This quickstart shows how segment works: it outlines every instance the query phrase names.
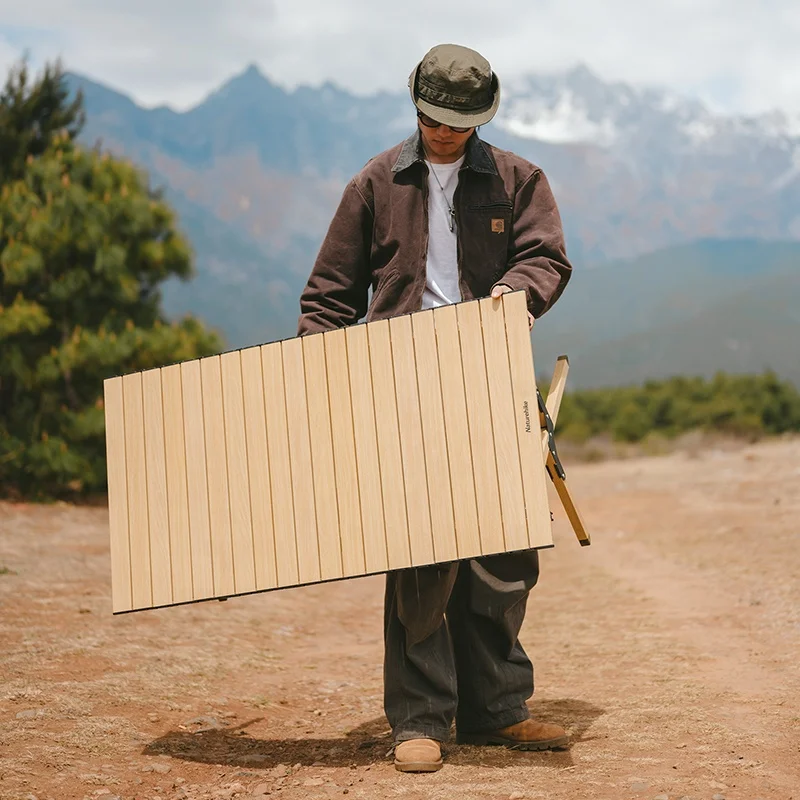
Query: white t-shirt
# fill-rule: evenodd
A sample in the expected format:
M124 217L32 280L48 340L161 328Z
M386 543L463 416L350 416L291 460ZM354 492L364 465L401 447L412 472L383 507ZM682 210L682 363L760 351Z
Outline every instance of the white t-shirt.
M450 230L450 210L453 206L454 193L458 182L459 167L464 163L464 155L458 161L447 164L434 164L428 161L428 202L429 236L426 269L426 283L422 300L422 310L456 302L462 299L459 283L457 256L457 228Z

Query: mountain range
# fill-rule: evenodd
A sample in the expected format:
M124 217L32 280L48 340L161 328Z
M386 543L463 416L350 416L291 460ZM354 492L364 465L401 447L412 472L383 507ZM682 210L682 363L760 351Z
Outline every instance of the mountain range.
M717 371L740 373L770 369L800 386L800 243L745 239L702 240L594 268L577 269L561 300L534 326L533 341L537 371L546 374L559 354L566 352L575 368L570 377L570 385L585 387L638 383L648 379L678 374L710 376Z
M546 171L560 206L576 276L562 299L540 322L533 340L546 359L557 349L572 353L583 366L573 374L584 385L635 380L678 372L745 371L770 366L800 382L800 323L794 310L800 299L800 140L800 121L780 112L754 117L719 116L699 102L657 88L641 89L602 80L584 66L563 72L504 80L502 108L493 122L480 130L482 138L532 160ZM169 284L164 291L169 313L195 312L223 332L232 347L294 335L298 310L297 299L346 180L372 156L406 137L414 128L413 108L406 90L361 98L330 84L287 91L250 66L189 111L141 107L124 94L80 75L68 76L73 88L83 90L88 119L82 138L133 160L149 172L152 184L163 187L196 251L197 278L189 284ZM792 346L779 357L773 345L787 339Z

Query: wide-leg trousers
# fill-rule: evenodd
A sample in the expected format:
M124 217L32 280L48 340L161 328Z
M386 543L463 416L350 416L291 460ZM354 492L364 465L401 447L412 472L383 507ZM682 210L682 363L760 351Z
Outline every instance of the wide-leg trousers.
M414 738L428 738L447 741L453 719L459 732L478 732L494 730L521 722L530 716L525 703L533 692L533 667L517 638L525 615L528 594L539 578L538 552L534 550L392 572L387 575L385 602L384 708L396 742Z

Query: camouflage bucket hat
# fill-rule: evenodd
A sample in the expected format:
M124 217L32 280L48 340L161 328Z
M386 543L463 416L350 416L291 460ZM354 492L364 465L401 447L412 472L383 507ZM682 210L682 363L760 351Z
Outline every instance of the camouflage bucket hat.
M500 103L500 89L498 77L492 72L489 62L475 51L459 45L443 44L432 48L412 72L409 79L409 87L414 105L423 113L440 123L456 127L475 127L488 123L494 116Z

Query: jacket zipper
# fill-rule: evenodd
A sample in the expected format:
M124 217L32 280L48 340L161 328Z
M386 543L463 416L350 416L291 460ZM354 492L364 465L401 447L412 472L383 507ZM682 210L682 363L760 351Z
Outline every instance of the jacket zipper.
M468 206L469 210L479 210L502 209L507 209L509 210L513 208L513 204L509 201L501 201L482 205L474 205Z
M429 219L428 196L428 177L429 171L428 166L424 164L425 170L424 178L422 182L422 201L423 219L422 232L424 245L422 251L422 275L421 290L419 294L418 309L416 310L421 310L425 290L427 283L427 258L429 243Z
M462 178L466 175L467 169L463 164L459 171L458 180L454 194L453 207L455 214L457 254L457 266L459 291L462 301L464 298L464 291L462 275L462 258L461 235L461 228L460 201L462 185Z

